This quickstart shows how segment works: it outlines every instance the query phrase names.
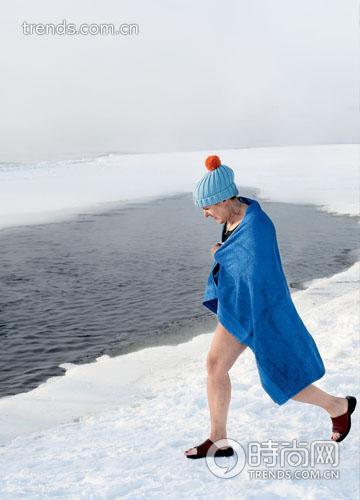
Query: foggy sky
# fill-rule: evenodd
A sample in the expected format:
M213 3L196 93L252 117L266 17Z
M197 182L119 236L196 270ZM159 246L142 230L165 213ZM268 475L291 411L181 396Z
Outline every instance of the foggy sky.
M7 0L2 2L0 31L0 161L32 161L73 157L86 157L109 152L164 152L298 144L353 143L359 142L359 8L357 0L196 0L105 0L91 1ZM131 36L24 36L21 23L59 23L64 19L73 23L138 23L140 34Z

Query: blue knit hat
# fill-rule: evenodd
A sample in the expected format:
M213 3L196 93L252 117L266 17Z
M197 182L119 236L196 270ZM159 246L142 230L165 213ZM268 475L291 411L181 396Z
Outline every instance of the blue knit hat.
M209 206L230 198L238 194L238 190L234 181L234 172L230 167L221 164L220 158L217 156L210 156L205 160L205 165L209 172L204 175L196 185L193 195L195 205L201 208Z

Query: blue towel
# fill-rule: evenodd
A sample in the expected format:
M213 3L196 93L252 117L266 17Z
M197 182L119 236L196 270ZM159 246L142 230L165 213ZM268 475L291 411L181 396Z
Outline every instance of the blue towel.
M203 305L216 314L219 322L242 343L246 344L254 352L261 385L275 403L282 405L300 391L324 375L325 367L314 340L302 321L293 303L281 262L274 224L256 200L239 196L240 201L249 204L242 222L214 254L214 264L209 275L203 301Z

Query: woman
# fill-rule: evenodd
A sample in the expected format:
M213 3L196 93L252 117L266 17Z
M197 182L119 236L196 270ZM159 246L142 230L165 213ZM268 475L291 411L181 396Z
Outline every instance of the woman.
M220 224L224 224L221 243L216 243L211 249L215 262L209 276L203 304L217 315L217 324L207 359L207 393L211 424L210 436L202 443L184 452L186 456L193 459L205 457L212 444L218 440L227 438L226 423L231 394L231 386L228 372L241 353L248 347L253 350L262 386L275 403L281 405L290 399L322 407L332 419L332 439L340 443L348 435L351 425L351 416L357 403L354 396L336 397L316 387L313 383L324 375L325 367L313 338L307 330L296 310L292 301L282 266L273 223L256 200L239 196L232 169L222 164L218 156L209 156L204 163L208 171L197 184L194 193L194 203L203 210L204 216L213 218ZM232 447L217 448L215 444L216 456L231 456L234 452Z

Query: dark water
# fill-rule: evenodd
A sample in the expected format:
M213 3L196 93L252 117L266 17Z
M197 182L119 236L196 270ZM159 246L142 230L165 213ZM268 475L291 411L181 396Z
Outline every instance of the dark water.
M19 227L1 230L0 238L0 396L12 395L32 389L48 378L65 372L58 365L65 362L88 362L103 354L115 355L139 349L148 345L175 343L213 328L216 319L201 303L205 285L212 261L210 247L221 238L221 226L211 219L205 220L200 210L194 207L191 193L159 199L148 203L134 203L102 213L82 214L70 221ZM301 283L315 278L329 276L348 267L354 260L350 252L359 247L357 222L355 218L328 215L312 206L262 202L259 198L260 204L275 223L284 269L291 288L301 288ZM243 196L255 197L244 191Z

